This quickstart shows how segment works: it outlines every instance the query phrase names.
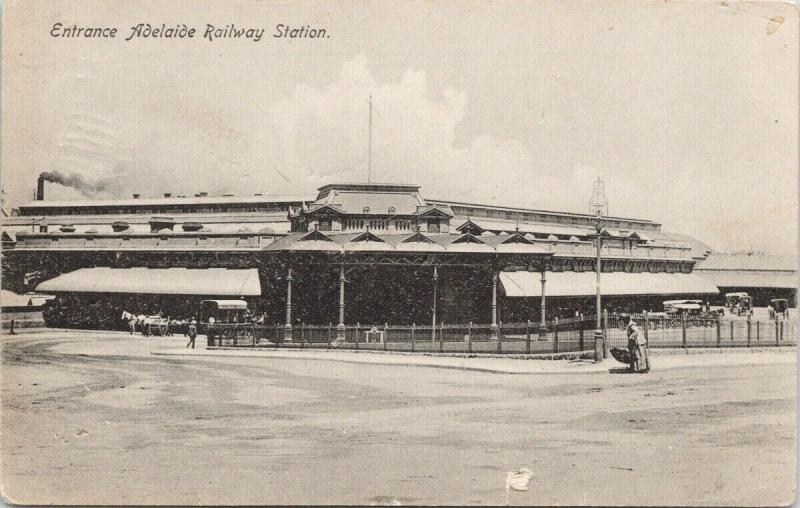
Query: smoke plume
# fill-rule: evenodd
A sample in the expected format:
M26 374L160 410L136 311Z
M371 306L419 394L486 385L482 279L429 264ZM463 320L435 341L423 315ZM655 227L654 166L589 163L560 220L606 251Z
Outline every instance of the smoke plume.
M45 181L58 184L75 189L85 196L93 196L108 189L111 181L107 179L101 179L92 181L88 181L80 175L75 173L66 174L58 171L50 171L48 172L42 172L40 175Z

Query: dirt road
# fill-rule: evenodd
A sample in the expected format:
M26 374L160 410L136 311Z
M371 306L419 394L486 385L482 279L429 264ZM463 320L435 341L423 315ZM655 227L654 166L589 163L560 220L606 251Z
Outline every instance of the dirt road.
M256 358L213 358L153 356L151 350L176 346L183 338L146 340L126 336L50 332L2 339L2 488L7 500L20 503L183 504L505 504L505 473L526 466L534 473L529 492L510 492L510 504L720 504L774 505L791 503L795 490L795 364L657 370L649 375L580 374L572 375L509 375L447 369Z

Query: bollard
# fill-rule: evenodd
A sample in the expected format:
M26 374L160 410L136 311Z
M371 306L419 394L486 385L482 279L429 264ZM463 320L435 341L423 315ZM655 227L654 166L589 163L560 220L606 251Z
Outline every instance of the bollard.
M716 324L716 345L718 348L721 347L721 320L722 319L718 318Z
M735 337L735 332L734 323L732 320L730 323L730 336L731 342L733 342Z
M780 321L780 339L781 343L783 341L784 329L784 322L782 321Z
M472 354L472 336L471 332L472 326L472 322L470 321L468 325L468 352Z
M531 323L530 320L527 320L526 325L526 354L530 354L531 351L530 346L531 338L530 331L530 327Z
M775 325L775 345L778 346L779 344L780 337L779 334L779 322L776 318Z
M683 348L687 348L687 327L686 316L684 313L682 316L682 346Z
M752 323L750 317L751 316L748 316L747 323L747 348L751 347L751 333Z
M594 335L594 344L595 362L602 362L605 348L604 342L604 338L603 334L601 330L595 330Z
M411 352L414 352L415 350L415 325L416 324L412 323L411 334Z
M252 324L252 329L253 343L253 347L255 347L257 343L256 330L255 324Z
M579 351L583 351L584 349L584 324L583 313L579 314Z
M553 352L557 354L559 347L559 320L557 316L556 318L555 316L553 325L554 329L554 333Z

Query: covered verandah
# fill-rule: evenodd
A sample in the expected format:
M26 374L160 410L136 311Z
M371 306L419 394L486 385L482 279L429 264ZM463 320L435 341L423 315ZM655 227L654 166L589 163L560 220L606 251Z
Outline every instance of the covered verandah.
M335 324L337 340L343 340L348 326L363 322L381 324L390 320L395 324L429 324L434 335L438 323L446 319L450 322L463 322L487 318L493 336L497 336L498 320L498 286L501 272L508 268L543 271L551 253L539 247L519 233L480 238L468 233L459 235L447 234L376 235L368 231L354 234L312 232L286 236L269 248L279 254L285 273L285 340L292 341L297 323Z

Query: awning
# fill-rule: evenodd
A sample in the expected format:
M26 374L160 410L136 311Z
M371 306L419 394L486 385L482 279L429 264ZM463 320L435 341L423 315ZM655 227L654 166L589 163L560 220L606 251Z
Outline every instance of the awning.
M162 269L137 267L133 268L120 268L98 267L81 269L61 275L38 285L37 291L48 293L77 292L151 294L200 295L217 296L256 296L262 293L257 269L236 269L214 268L201 269L171 268Z
M247 310L247 302L240 300L205 300L201 303L211 302L215 303L218 310Z
M602 295L713 294L719 293L719 289L714 284L695 274L672 273L644 273L610 272L601 274ZM594 272L546 272L545 296L590 296L596 294L596 276ZM507 297L541 297L541 274L521 271L519 272L502 272L499 277Z
M719 287L734 288L796 288L798 284L797 272L791 271L781 271L731 270L719 270L699 269L694 272Z
M4 290L0 290L0 306L5 307L21 307L30 305L30 297L23 295L18 294L8 290L2 289Z

